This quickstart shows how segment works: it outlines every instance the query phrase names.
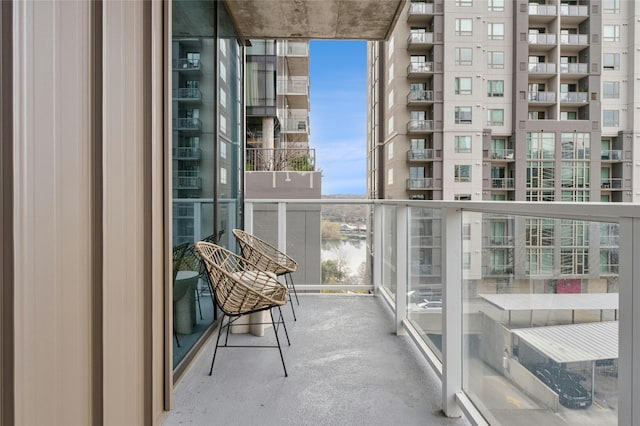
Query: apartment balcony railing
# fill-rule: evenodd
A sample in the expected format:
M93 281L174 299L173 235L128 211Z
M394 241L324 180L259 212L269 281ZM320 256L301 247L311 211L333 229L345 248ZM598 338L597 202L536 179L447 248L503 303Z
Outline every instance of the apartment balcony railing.
M544 5L533 3L529 3L529 15L549 16L553 16L557 15L557 11L556 6L552 5Z
M528 101L531 102L552 103L556 102L556 92L528 92Z
M433 131L433 120L410 120L407 124L407 131L415 133Z
M309 57L309 42L303 42L284 40L279 40L277 43L277 52L278 56L296 56Z
M419 161L432 160L435 158L433 149L417 149L413 150L407 150L407 161Z
M623 151L621 150L607 150L601 152L601 160L612 161L621 161L623 158Z
M408 19L416 17L422 17L426 15L433 15L434 7L433 3L421 2L411 2L408 12Z
M298 119L292 118L288 118L285 122L281 122L280 126L281 132L292 133L308 133L308 128L307 119L305 118Z
M189 177L177 176L179 177L174 177L173 181L173 185L174 189L201 189L202 185L200 177Z
M561 16L566 16L585 17L589 16L589 11L587 5L575 5L561 4L560 7Z
M246 148L246 171L314 171L316 159L315 149L292 149Z
M177 71L201 71L201 63L199 59L178 58L173 60L173 69Z
M413 62L408 65L407 70L407 76L416 76L426 74L434 73L433 62Z
M560 34L560 41L562 45L588 45L588 34Z
M556 72L556 64L554 63L531 63L529 64L528 65L528 70L530 73L534 73L551 74Z
M635 265L639 264L640 207L632 204L601 205L560 203L384 200L247 200L245 204L245 230L269 235L274 245L302 259L295 279L298 292L327 291L372 292L394 311L389 321L397 334L409 334L442 381L442 409L446 415L460 415L460 408L473 424L515 424L534 410L537 423L556 423L560 412L566 424L639 424L632 394L640 375L633 367L640 349L633 338L638 321ZM334 266L336 257L306 259L299 243L318 248L322 244L316 227L306 227L307 233L289 215L297 217L305 207L314 215L321 211L318 222L336 220L335 230L348 216L353 223L365 217L368 238L361 245L365 273L340 282L305 281L301 272L332 259ZM605 260L596 235L580 249L560 247L560 237L567 235L567 229L597 229L603 222L619 225L620 250ZM565 408L573 402L544 380L542 368L554 368L555 361L587 390L579 394L589 402L579 410ZM513 231L505 230L513 240L513 258L508 251L484 250L482 238L494 229L489 217L501 217L514 222ZM540 224L549 224L556 241L539 253L526 242L538 233ZM307 359L292 346L284 355L289 365L300 365L299 372L307 371ZM432 237L437 231L443 246L428 249L410 243L416 237ZM335 347L318 344L312 349L328 358L334 355ZM590 338L595 331L598 351L607 351L606 360L597 359ZM371 326L353 319L353 328ZM370 376L370 369L357 373L350 368L356 380L360 373ZM584 271L584 260L590 267L588 274L571 272ZM572 361L565 358L574 354L582 355ZM202 381L200 371L192 380ZM266 392L277 399L280 392ZM290 385L277 384L284 392ZM536 343L542 333L547 340ZM199 205L207 201L192 200Z
M556 45L556 34L528 34L528 40L529 44L540 45Z
M173 130L184 130L197 131L201 130L202 122L197 118L174 118L173 121Z
M277 82L277 87L278 93L284 95L291 94L304 95L308 94L309 88L309 83L308 78L304 77L299 78L283 79L279 79Z
M488 237L488 245L491 246L513 246L514 242L514 236L512 235L492 235Z
M196 88L177 88L179 89L174 89L173 94L173 100L184 100L197 101L201 100L202 94L200 90Z
M579 74L588 74L588 64L584 63L564 63L566 64L560 63L560 73Z
M433 236L419 236L411 235L410 240L412 247L426 247L437 246L441 245L441 237Z
M429 189L433 188L433 178L407 178L407 190L416 190Z
M407 101L409 104L422 103L433 102L433 91L429 90L425 90L423 91L410 91L407 95Z
M584 92L560 92L560 102L567 103L586 103L588 100L588 93Z
M201 157L201 149L197 148L189 147L178 147L173 149L173 159L192 160L199 160Z
M424 33L411 33L408 38L408 48L417 47L421 47L433 44L433 32L426 32Z
M493 149L491 152L491 158L494 159L499 159L510 160L514 159L514 150L512 149Z
M514 178L492 178L491 181L491 187L494 189L514 189L515 187Z
M604 178L606 179L601 179L601 189L622 189L622 179L620 178Z

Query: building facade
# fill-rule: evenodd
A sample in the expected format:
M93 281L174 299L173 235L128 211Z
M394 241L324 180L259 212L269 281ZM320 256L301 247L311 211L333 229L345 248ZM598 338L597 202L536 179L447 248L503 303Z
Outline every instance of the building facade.
M388 42L369 42L368 67L368 190L370 197L423 200L480 200L581 202L637 202L640 198L639 150L640 136L640 70L638 66L640 2L619 0L596 1L416 0L407 2ZM586 229L584 223L541 222L535 218L519 224L508 218L494 218L480 230L469 224L467 261L468 279L492 278L505 287L518 288L513 279L523 278L528 290L531 276L542 281L533 287L555 292L567 286L605 289L615 287L609 277L617 275L616 229ZM423 242L412 247L416 264L413 279L420 283L439 280L437 274L426 280L423 272L434 271L439 248ZM419 228L439 229L439 222L434 225L416 224ZM469 256L476 249L482 249L483 256Z

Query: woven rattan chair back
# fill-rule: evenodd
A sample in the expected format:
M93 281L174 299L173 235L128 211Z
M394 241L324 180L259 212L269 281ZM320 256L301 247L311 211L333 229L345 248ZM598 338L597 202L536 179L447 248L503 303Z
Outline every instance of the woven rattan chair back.
M288 300L288 292L287 287L268 274L260 271L257 266L228 250L214 244L203 242L197 242L194 249L205 263L216 298L217 304L226 315L236 316L284 305Z
M244 258L256 265L261 270L271 272L277 275L281 275L287 273L295 272L297 268L297 262L292 258L265 241L251 234L239 229L233 229L233 233L239 244Z

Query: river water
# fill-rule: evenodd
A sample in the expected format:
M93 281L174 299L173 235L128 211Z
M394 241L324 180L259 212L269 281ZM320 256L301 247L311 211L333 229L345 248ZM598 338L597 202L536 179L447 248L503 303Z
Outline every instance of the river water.
M364 277L359 276L364 269L361 265L366 263L366 239L347 239L338 241L322 240L321 261L332 260L340 260L344 262L345 272L347 276L354 276L358 278L359 283L363 283Z

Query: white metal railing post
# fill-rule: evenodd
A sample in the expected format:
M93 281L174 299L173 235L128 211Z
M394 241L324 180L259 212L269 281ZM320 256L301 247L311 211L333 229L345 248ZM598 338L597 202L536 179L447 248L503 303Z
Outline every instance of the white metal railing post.
M377 294L382 286L382 276L383 254L382 246L383 241L384 206L380 204L374 204L373 243L373 261L372 270L374 293Z
M201 230L202 216L202 202L194 202L193 208L194 212L194 224L193 229L194 237L193 241L200 241L202 238Z
M251 202L245 202L244 217L244 230L252 235L253 231L253 216L254 204Z
M280 202L278 204L278 249L284 253L286 253L286 242L287 244L286 237L286 210L287 206L286 203Z
M640 354L640 327L634 327L635 324L640 324L640 310L636 309L640 304L640 291L634 291L636 286L640 285L640 264L637 260L640 256L640 219L634 218L620 218L619 275L619 361L618 370L623 373L618 376L618 425L631 425L640 423L640 407L636 404L640 387L640 369L634 361L634 356Z
M408 237L407 218L409 210L408 206L399 204L396 208L396 293L395 302L396 304L395 315L396 335L406 335L406 330L402 323L407 317L407 267Z
M456 401L456 393L462 390L462 283L463 279L462 272L462 210L452 208L443 208L442 213L444 220L444 236L442 247L444 267L442 276L443 282L443 302L442 347L442 408L447 417L460 417L462 412Z

